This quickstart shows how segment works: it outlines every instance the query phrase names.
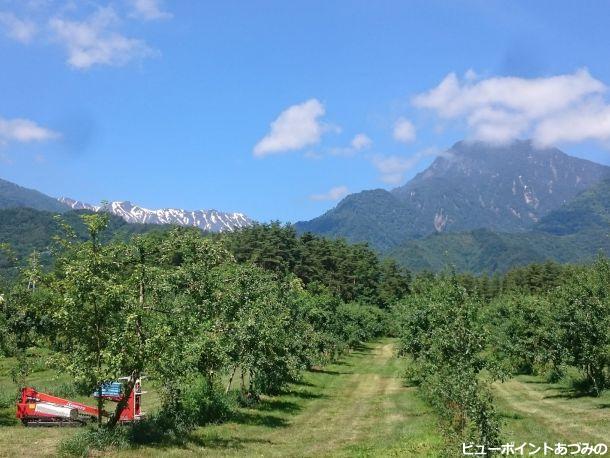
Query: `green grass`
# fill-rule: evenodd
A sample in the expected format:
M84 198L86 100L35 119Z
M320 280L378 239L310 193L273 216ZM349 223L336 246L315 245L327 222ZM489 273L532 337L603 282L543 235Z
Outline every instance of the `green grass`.
M403 386L401 378L405 362L394 357L394 341L387 339L366 345L351 354L338 363L305 374L304 380L278 396L263 398L262 402L253 408L240 408L232 420L227 423L199 428L191 434L183 444L167 444L116 451L108 455L121 457L210 456L419 456L436 456L441 440L437 433L434 416L429 407L417 396L415 389ZM27 456L54 456L60 439L73 435L77 428L24 428L13 420L14 412L12 408L3 410L4 417L11 419L0 428L0 456L17 456L28 450ZM0 373L0 387L8 387L6 373ZM37 374L40 380L54 376L51 372ZM155 408L145 401L144 407L149 411Z
M503 439L506 443L513 441L518 444L529 442L538 444L563 442L571 443L582 442L610 444L610 392L606 391L600 397L582 396L570 389L564 384L548 384L539 377L527 376L520 376L503 383L495 383L494 388L499 411L504 418Z

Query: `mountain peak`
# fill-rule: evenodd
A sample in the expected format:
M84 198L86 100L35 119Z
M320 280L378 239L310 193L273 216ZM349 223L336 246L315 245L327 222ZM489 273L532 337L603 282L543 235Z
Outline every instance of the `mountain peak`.
M384 250L397 241L439 232L466 231L481 228L509 232L521 232L529 229L545 215L601 180L610 176L610 168L590 161L569 156L556 148L537 148L531 140L518 140L504 145L493 145L482 142L461 141L435 159L431 165L403 186L394 189L385 195L361 193L348 196L333 209L320 217L308 222L297 223L297 229L329 235L340 235L355 241L367 241Z
M131 223L154 224L170 224L196 227L209 232L221 232L230 231L252 225L253 221L242 213L235 212L229 213L212 210L187 210L171 208L157 209L148 209L128 201L117 201L109 202L96 206L65 197L57 199L64 204L74 209L84 209L92 211L104 211L120 217L124 220Z

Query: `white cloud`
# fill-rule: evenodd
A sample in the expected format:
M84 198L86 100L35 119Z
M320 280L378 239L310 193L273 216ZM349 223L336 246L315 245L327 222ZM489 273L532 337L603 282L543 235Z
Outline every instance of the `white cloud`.
M129 0L133 9L133 16L147 21L156 20L168 19L172 17L172 14L163 10L160 0Z
M155 53L141 40L126 37L115 30L119 22L118 16L111 7L98 8L98 10L83 21L74 21L55 17L50 20L49 24L57 39L68 49L68 63L72 66L79 69L85 69L97 64L114 65L123 65L132 60L149 56Z
M10 12L0 12L0 25L4 30L7 36L15 40L26 44L31 42L37 32L37 25L31 21L20 19Z
M469 81L473 81L477 79L478 78L478 74L472 69L468 69L464 75L464 78Z
M262 157L272 154L276 154L294 150L298 150L318 143L322 135L327 129L319 120L325 113L325 107L316 99L311 99L303 103L291 106L281 113L276 120L272 122L270 132L256 144L253 151L255 156Z
M373 142L366 134L360 133L355 135L351 142L351 148L355 150L355 151L359 151L371 147Z
M453 72L447 75L439 85L428 92L415 96L412 101L415 106L431 110L443 120L463 120L472 139L498 143L504 143L522 136L532 136L539 145L548 145L558 142L575 142L587 139L607 140L610 136L609 105L602 99L608 88L605 84L591 76L587 70L583 69L570 74L539 78L496 77L478 80L472 72L461 82Z
M335 201L345 196L350 192L346 186L338 186L331 188L328 192L321 194L314 194L310 196L310 199L316 201Z
M405 173L416 165L419 160L413 157L405 157L393 155L389 156L375 155L372 159L372 164L376 167L380 174L380 179L385 183L395 185L399 184L404 178Z
M598 140L603 142L610 140L610 105L598 102L592 102L592 103L570 110L555 115L541 121L536 127L534 134L535 140L541 145L546 145L564 142L570 142L574 143L589 140Z
M308 159L317 160L319 160L323 158L324 156L323 154L312 150L310 151L305 152L303 156Z
M349 157L354 155L358 152L367 149L371 147L373 143L371 139L365 134L361 133L355 135L347 147L336 147L328 149L328 153L334 156L342 156Z
M0 118L0 143L16 142L25 143L31 142L51 140L59 137L59 134L49 129L42 127L30 120L17 118L15 119L8 119Z
M412 169L422 160L427 157L439 155L439 151L435 148L429 148L415 153L408 157L393 155L386 156L382 155L375 155L371 157L371 161L379 172L381 181L391 185L398 185L404 180L404 176L406 172Z
M394 126L393 135L394 139L400 142L409 143L416 139L416 131L414 125L410 121L405 118L401 117L396 122Z

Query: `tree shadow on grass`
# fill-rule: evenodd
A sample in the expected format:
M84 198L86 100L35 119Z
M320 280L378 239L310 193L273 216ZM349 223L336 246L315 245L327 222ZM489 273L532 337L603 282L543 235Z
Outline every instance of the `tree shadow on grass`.
M346 375L354 373L352 372L337 371L331 370L323 369L311 368L309 371L313 373L323 374L330 375Z
M259 405L257 405L256 410L265 412L276 411L284 412L292 414L299 412L302 409L301 406L293 402L276 399L269 399L261 401Z
M151 442L143 444L134 444L132 448L137 450L140 446L154 446L155 449L164 451L173 450L177 448L186 450L191 446L195 446L203 448L241 450L248 444L274 444L269 440L246 438L234 436L232 437L222 437L216 434L210 434L202 437L196 433L191 433L179 440L165 440L158 442Z
M310 382L303 380L298 380L291 383L293 385L300 386L315 387L316 385Z
M304 390L287 390L282 392L283 396L284 395L295 397L302 399L318 399L327 397L326 395L310 392L312 391Z
M351 355L369 355L373 352L374 348L375 347L366 343L360 343L355 345L350 349L350 350L348 354Z
M241 411L233 413L230 420L240 424L248 425L272 427L272 428L285 427L289 424L286 419L273 415L263 415L252 412L246 412Z
M559 393L543 396L543 399L576 399L585 397L589 397L594 398L595 396L593 393L580 391L577 390L564 388Z
M349 353L349 354L353 356L354 355L365 356L369 356L371 353L371 351L365 350L354 350Z
M610 409L610 403L605 403L598 405L597 408L600 409Z
M200 447L207 448L227 449L238 450L243 449L246 444L273 444L273 442L268 440L237 437L221 437L214 435L210 437L203 437L192 435L188 439L189 443Z

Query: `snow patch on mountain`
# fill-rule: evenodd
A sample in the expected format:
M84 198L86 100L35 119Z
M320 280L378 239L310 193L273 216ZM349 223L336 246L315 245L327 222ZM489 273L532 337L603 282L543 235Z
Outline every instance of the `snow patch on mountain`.
M252 225L253 221L243 213L233 212L221 212L213 209L209 210L188 210L168 208L162 209L149 209L135 205L128 201L117 201L98 206L93 205L62 196L58 201L74 209L84 209L94 211L106 211L120 217L130 223L157 224L170 224L196 227L209 232L226 232Z

